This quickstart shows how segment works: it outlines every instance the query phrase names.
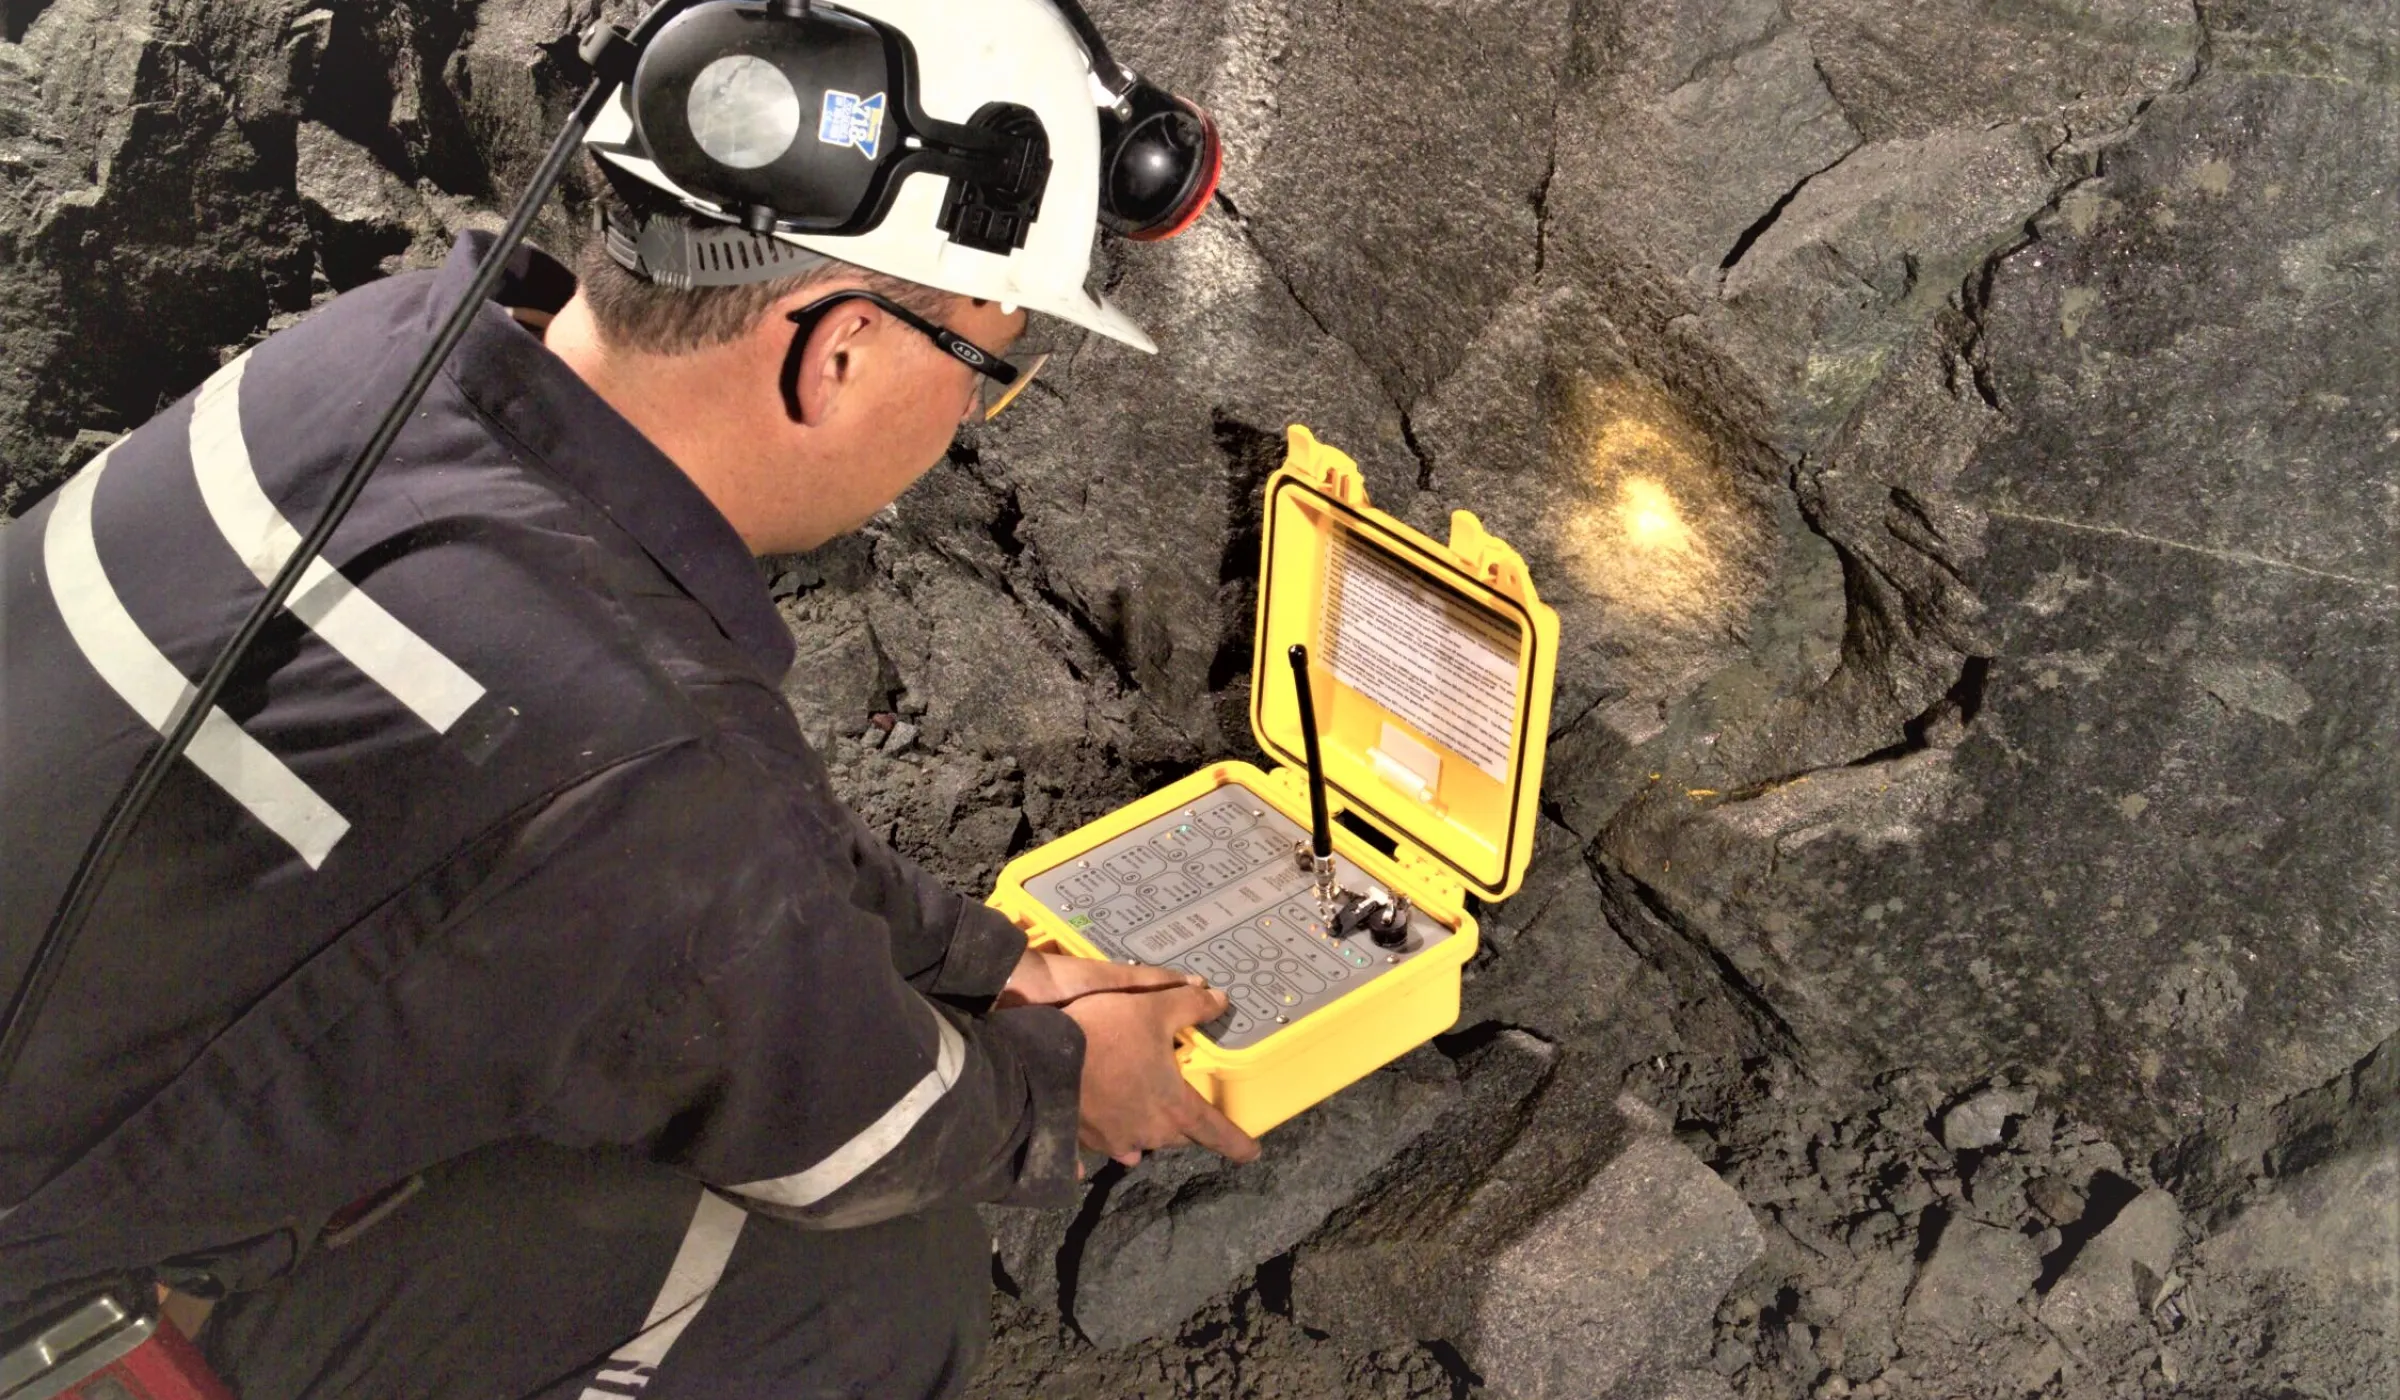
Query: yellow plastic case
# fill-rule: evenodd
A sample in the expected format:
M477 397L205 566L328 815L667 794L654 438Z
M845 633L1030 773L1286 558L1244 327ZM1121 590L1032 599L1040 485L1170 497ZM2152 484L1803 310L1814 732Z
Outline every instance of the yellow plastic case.
M1558 618L1538 597L1521 558L1465 511L1454 512L1446 546L1370 505L1356 462L1296 424L1289 429L1287 461L1267 481L1250 720L1273 769L1222 761L1014 860L1002 871L990 903L1025 928L1034 946L1101 959L1106 953L1028 891L1027 883L1230 783L1240 783L1305 830L1310 820L1304 750L1287 651L1295 641L1307 644L1330 805L1393 839L1390 857L1337 820L1336 857L1396 891L1452 933L1395 967L1243 1049L1227 1049L1195 1030L1179 1052L1187 1080L1246 1132L1261 1134L1450 1027L1458 1015L1461 970L1476 948L1478 934L1463 897L1503 898L1520 886L1533 844L1556 661ZM1485 640L1464 647L1448 636L1432 649L1408 648L1328 596L1330 579L1361 567L1432 589L1446 618ZM1367 673L1378 657L1417 662L1417 678L1440 666L1476 667L1479 680L1439 690L1443 702L1468 696L1468 718ZM1335 674L1342 645L1361 658L1351 677L1411 704L1403 715ZM1517 643L1512 695L1492 665L1512 632Z

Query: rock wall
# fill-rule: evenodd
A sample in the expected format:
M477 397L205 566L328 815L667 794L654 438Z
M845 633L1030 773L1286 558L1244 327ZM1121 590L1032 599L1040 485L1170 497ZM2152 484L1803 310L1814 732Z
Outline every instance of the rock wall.
M1688 1221L1686 1255L1656 1259L1701 1315L1741 1275L1710 1346L1678 1313L1573 1374L1611 1394L1868 1386L1895 1357L1973 1354L2051 1305L2075 1255L2131 1206L2020 1193L2046 1171L2089 1200L2096 1173L2148 1190L2174 1183L2209 1199L2176 1248L2243 1275L2374 1177L2368 1139L2322 1128L2386 1111L2335 1093L2397 1026L2393 182L2400 171L2390 0L1093 0L1122 54L1213 107L1229 144L1218 205L1186 237L1108 256L1105 279L1163 352L1087 343L863 536L766 569L801 641L793 704L865 814L934 867L981 884L1014 852L1191 766L1252 750L1245 723L1258 485L1304 421L1363 462L1378 504L1432 528L1467 507L1518 546L1565 622L1540 852L1477 959L1454 1035L1281 1131L1247 1172L1170 1159L1001 1228L1018 1296L991 1385L1149 1383L1093 1359L1087 1337L1195 1393L1568 1393L1531 1338L1568 1336L1641 1289L1587 1263L1648 1220ZM492 218L570 93L553 55L589 0L9 0L0 6L0 509L19 509L228 355L357 282L434 260L461 225ZM1940 1142L1942 1113L1998 1083L2050 1116L2038 1137ZM2010 1373L2032 1391L2183 1363L2097 1361L2061 1322ZM1990 1154L2019 1154L2006 1204L1971 1212L1872 1183L1871 1160L1971 1191ZM1811 1328L1878 1317L1893 1339L1827 1364ZM1796 1206L1772 1181L1828 1181L1864 1205ZM2293 1142L2352 1142L2302 1191ZM1766 1107L1769 1065L1806 1085L1807 1113ZM1726 1205L1676 1163L1698 1153L1742 1190ZM1789 1241L1842 1224L1858 1266ZM1262 1362L1175 1361L1255 1340ZM579 237L571 190L540 236Z

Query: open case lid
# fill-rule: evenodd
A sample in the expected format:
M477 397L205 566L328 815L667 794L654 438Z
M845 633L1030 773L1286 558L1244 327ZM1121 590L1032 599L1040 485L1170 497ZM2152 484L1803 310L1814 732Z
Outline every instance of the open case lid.
M1326 780L1361 816L1454 869L1469 889L1486 898L1504 898L1521 884L1534 840L1557 653L1557 614L1539 601L1521 558L1465 511L1455 512L1446 546L1370 505L1355 461L1292 425L1286 462L1267 481L1251 705L1252 728L1263 750L1282 763L1304 769L1305 756L1288 648L1307 644Z

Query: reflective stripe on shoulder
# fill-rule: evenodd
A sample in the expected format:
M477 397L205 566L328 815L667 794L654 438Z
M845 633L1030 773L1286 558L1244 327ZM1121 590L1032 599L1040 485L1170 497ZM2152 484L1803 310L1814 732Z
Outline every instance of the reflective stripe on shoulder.
M102 566L92 528L92 497L113 449L103 453L61 487L44 533L44 559L53 596L68 632L102 679L154 729L164 733L191 698L193 687L177 666L146 637L113 588ZM255 817L294 848L311 869L318 868L350 824L283 763L214 706L187 750L187 758Z
M771 1203L794 1208L812 1206L855 1179L896 1148L956 1082L966 1059L964 1039L946 1018L928 1008L936 1023L940 1041L936 1066L873 1123L814 1166L798 1174L731 1187L737 1193Z
M287 607L356 668L385 689L438 732L444 732L485 692L479 683L321 559L311 562ZM301 543L302 536L277 509L258 478L241 427L238 392L249 356L245 353L212 375L198 395L188 435L192 466L205 506L226 540L262 585L269 583Z

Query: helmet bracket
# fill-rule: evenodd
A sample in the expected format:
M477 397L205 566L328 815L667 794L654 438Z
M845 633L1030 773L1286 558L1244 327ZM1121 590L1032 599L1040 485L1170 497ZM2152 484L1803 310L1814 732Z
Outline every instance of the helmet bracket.
M1024 244L1040 208L1051 167L1047 142L1037 116L1024 106L994 102L979 110L968 122L968 130L1001 136L1004 153L997 162L980 163L977 169L954 175L938 223L954 243L1003 256Z

